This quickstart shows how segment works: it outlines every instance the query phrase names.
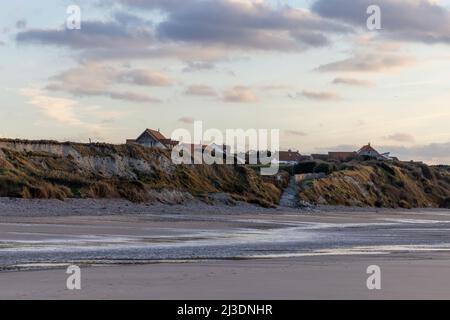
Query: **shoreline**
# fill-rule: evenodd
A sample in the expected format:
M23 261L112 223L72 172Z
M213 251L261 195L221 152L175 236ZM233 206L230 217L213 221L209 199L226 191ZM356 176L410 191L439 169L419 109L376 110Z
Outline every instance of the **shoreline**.
M450 209L416 209L408 210L328 207L305 210L286 208L267 209L247 204L234 206L198 204L180 205L153 205L135 204L121 200L72 200L68 201L0 199L0 286L0 299L250 299L351 299L448 298L450 294L450 258ZM378 265L383 269L382 291L378 292L369 291L365 286L367 277L366 270L369 265ZM66 289L66 267L75 264L82 269L82 291L70 291Z
M210 204L196 200L191 201L180 204L148 203L136 203L121 199L67 199L63 200L51 199L38 199L4 198L0 198L0 216L38 216L92 215L96 216L116 214L141 214L170 213L179 214L188 213L209 214L240 214L247 212L266 214L289 213L308 214L333 212L348 213L356 212L377 213L388 213L392 212L413 213L418 211L423 212L437 213L442 212L450 212L450 209L440 208L414 208L410 209L346 206L316 205L295 208L279 206L275 208L266 208L253 204L242 202L238 202L234 205L220 203Z

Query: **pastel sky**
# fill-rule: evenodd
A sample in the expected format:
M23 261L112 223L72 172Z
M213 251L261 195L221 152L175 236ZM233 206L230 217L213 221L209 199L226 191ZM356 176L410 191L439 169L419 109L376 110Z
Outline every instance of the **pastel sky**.
M122 143L128 138L134 138L146 128L159 128L168 135L179 127L191 128L193 120L203 120L206 128L275 128L281 130L282 149L297 149L304 153L353 150L370 141L382 151L389 151L405 160L413 159L450 165L450 0L378 0L382 15L382 30L367 30L367 7L374 3L370 0L121 0L53 0L39 1L17 0L3 3L0 18L0 137L14 138L69 140L84 142L89 140ZM68 5L78 4L82 11L81 30L65 29Z

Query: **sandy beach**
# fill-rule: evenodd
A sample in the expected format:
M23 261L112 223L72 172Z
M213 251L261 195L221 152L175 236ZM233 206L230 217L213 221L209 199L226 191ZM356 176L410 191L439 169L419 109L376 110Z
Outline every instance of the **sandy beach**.
M392 257L370 256L337 256L296 258L268 260L230 261L203 261L187 263L168 263L141 265L109 266L82 268L82 290L69 291L65 287L66 275L63 269L37 271L0 273L0 299L149 299L156 300L165 299L188 300L195 299L269 300L285 299L290 300L309 299L450 299L450 261L448 255L432 254L421 254ZM375 264L379 265L382 271L382 289L370 291L366 286L366 267Z
M198 203L182 206L154 205L136 205L125 201L95 200L45 201L0 199L0 299L407 299L449 299L450 292L450 210L399 210L325 207L304 209L264 209L250 205L226 206L210 206ZM66 267L72 263L81 267L81 290L69 291L66 287ZM381 269L382 290L368 290L366 284L366 268L371 265L378 265Z

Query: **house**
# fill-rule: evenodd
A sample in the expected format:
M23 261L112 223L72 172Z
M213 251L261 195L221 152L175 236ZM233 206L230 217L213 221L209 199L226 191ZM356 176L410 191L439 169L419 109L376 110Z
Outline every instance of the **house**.
M328 154L312 154L311 156L312 160L317 160L328 161Z
M174 140L168 139L160 132L160 130L147 129L136 139L129 139L125 142L128 144L138 144L150 148L154 148L167 149L171 150L175 146L179 144L179 142Z
M358 156L367 158L371 158L379 160L388 160L389 158L389 153L380 154L379 152L372 147L370 143L368 143L368 144L364 146L357 152Z
M278 162L280 164L286 164L291 165L296 164L301 161L305 159L304 158L298 151L287 150L289 151L279 151L279 155Z
M192 162L190 163L203 163L205 160L205 155L209 155L213 158L212 160L222 159L222 161L219 160L214 162L219 164L223 164L227 163L227 157L230 156L233 160L234 156L229 151L230 147L225 145L219 145L215 143L212 143L208 145L203 144L179 143L180 149L180 157L189 156Z
M348 161L353 159L357 157L358 156L357 152L328 152L328 160L331 161Z

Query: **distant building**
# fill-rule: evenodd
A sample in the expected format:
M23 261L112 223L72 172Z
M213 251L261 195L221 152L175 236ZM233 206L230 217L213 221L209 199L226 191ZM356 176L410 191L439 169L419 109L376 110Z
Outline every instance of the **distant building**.
M348 161L353 159L357 157L358 156L357 152L329 152L328 155L328 160L333 161Z
M129 139L125 142L128 144L138 144L150 148L154 148L167 149L171 150L175 146L179 144L179 142L174 140L168 139L160 132L160 130L147 129L136 139Z
M279 151L279 156L278 163L281 164L285 164L292 165L296 164L301 161L305 159L304 158L298 151L287 150L289 151Z
M344 162L361 157L373 159L383 160L387 160L392 159L389 155L389 153L380 153L372 147L370 143L364 146L356 152L352 151L338 151L328 152L328 154L312 154L311 156L313 160L332 161Z
M311 156L312 160L317 160L328 161L328 154L312 154Z
M381 160L388 160L389 158L389 154L391 153L385 153L381 154L376 150L372 147L370 143L368 143L368 144L364 146L357 152L358 156L363 157L376 159Z

